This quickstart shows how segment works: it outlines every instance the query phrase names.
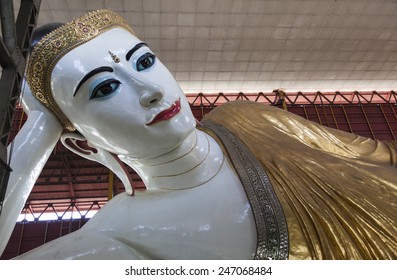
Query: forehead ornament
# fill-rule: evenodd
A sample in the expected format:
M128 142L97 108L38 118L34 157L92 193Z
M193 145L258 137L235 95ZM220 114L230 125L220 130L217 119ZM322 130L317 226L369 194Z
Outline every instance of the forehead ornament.
M113 28L120 27L125 29L135 34L131 28L123 18L114 12L107 10L98 10L84 15L54 30L40 40L31 53L28 63L26 75L29 86L32 92L58 119L64 127L70 131L74 131L75 128L56 103L51 90L51 74L57 62L67 53L77 47L89 41L103 33ZM121 60L116 56L109 52L116 63ZM71 95L73 91L71 88Z
M120 61L120 59L117 55L113 54L110 50L108 51L112 59L115 63L119 63Z

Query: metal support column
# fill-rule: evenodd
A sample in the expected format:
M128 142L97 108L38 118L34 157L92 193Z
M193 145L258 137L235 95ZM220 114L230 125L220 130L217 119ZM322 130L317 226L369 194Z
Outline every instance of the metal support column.
M41 0L21 0L21 4L18 13L16 22L14 16L13 0L0 0L0 10L2 35L0 39L0 63L1 67L0 90L0 215L5 194L9 176L11 171L9 159L7 157L7 146L11 129L13 117L17 101L20 94L29 48L32 37L33 30L37 22L39 9Z

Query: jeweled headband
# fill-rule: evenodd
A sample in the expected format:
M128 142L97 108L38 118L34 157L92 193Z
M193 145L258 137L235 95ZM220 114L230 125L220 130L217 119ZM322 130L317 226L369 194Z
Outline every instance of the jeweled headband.
M87 42L108 30L117 27L121 27L126 29L135 34L131 28L123 18L116 13L108 10L98 10L87 14L64 25L54 30L40 40L31 53L28 63L26 76L28 83L33 94L51 111L52 111L64 127L70 131L74 131L75 127L64 114L56 103L53 96L51 88L51 73L57 62L66 54L73 49Z

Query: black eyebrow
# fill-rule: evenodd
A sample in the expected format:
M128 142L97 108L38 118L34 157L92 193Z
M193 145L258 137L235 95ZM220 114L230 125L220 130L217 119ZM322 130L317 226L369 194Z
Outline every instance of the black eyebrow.
M103 66L94 69L85 75L81 80L77 86L75 91L73 95L73 97L74 97L79 89L83 84L85 82L90 78L95 75L102 72L113 72L113 68L107 66Z
M148 47L148 45L146 43L142 42L140 43L139 43L134 47L130 50L128 52L126 55L126 60L128 61L134 52L138 50L140 48L144 46Z

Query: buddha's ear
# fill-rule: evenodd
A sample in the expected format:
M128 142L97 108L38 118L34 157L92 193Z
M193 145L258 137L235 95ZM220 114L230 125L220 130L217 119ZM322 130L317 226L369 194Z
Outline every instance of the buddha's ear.
M85 137L79 133L64 133L61 137L61 141L64 146L68 149L77 154L87 159L94 160L95 162L95 155L99 152L96 148L89 146L87 141Z
M77 132L72 133L64 133L61 137L61 141L64 146L71 151L79 155L84 158L100 163L110 169L122 182L125 188L125 190L129 195L133 195L134 193L132 181L127 170L124 165L117 156L101 148L90 145L84 136Z

